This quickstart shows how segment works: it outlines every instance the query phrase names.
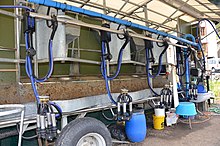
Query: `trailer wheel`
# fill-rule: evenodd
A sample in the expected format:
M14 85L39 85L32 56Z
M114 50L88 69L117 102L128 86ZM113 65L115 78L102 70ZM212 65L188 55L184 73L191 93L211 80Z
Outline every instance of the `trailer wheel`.
M100 121L96 119L88 117L84 117L86 118L81 118L74 120L64 127L60 134L60 135L56 141L56 146L111 146L112 144L111 136L110 133L105 125Z

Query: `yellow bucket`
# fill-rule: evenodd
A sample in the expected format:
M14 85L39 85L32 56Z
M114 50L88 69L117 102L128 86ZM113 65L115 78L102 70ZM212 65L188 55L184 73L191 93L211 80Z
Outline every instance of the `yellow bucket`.
M164 128L164 124L165 116L157 116L153 115L153 121L154 129L159 130L165 129Z

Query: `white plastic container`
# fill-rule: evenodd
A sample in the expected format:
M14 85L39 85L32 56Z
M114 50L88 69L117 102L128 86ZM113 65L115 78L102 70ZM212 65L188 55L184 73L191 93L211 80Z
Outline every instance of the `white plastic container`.
M177 117L176 113L170 112L166 112L166 124L167 126L171 126L172 124L176 124L178 119L178 115Z
M156 116L165 116L165 108L156 108L154 109L155 115Z

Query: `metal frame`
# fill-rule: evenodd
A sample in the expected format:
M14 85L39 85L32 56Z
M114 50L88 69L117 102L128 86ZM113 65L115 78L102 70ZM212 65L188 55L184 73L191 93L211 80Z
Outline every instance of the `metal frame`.
M67 118L68 116L85 114L86 113L109 109L112 108L116 108L116 106L111 103L106 97L108 95L104 94L102 95L92 96L79 98L79 99L66 100L62 100L54 101L61 106L63 110L63 114L62 125L61 127L64 127L68 122L67 123ZM153 100L160 99L160 97L152 97L148 95L152 95L151 94L149 90L145 89L140 91L135 92L131 92L129 93L133 98L134 99L133 103L136 104L144 103L150 100ZM31 123L36 123L36 112L37 110L36 103L31 102L33 103L28 103L23 105L25 110L24 125ZM16 126L16 125L20 120L18 119L20 119L18 115L16 117L16 115L12 117L7 117L1 118L0 123L0 128L2 128L12 126ZM120 93L112 93L113 97L116 98L119 94ZM160 91L162 89L157 87L156 91Z
M209 17L211 16L206 15L206 12L202 12L198 10L194 7L188 4L189 1L175 0L159 0L159 1L176 9L176 12L179 11L186 14L184 14L174 18L170 18L173 16L167 16L162 13L156 11L150 8L149 7L147 11L149 11L167 18L166 22L164 22L160 23L149 20L146 21L145 18L144 18L139 17L138 19L136 14L135 16L135 12L139 10L142 11L144 11L139 9L146 7L145 6L149 3L153 1L154 0L148 0L140 5L140 4L132 2L131 0L121 0L125 2L124 3L119 9L112 8L108 6L106 6L93 2L92 2L89 0L86 1L82 0L66 0L68 1L77 3L95 8L100 9L106 10L109 14L110 12L115 14L115 17L123 18L127 17L130 18L144 22L147 22L152 25L156 25L156 28L164 28L170 31L178 31L176 30L178 29L167 26L165 26L165 24L173 20L177 22L178 17L179 17L183 16L187 14L195 18L196 19L205 17L216 21L220 21L220 19ZM197 2L199 6L202 6L206 8L211 12L208 13L213 13L219 16L220 16L220 14L212 9L210 8L206 5L198 0L195 0L195 2ZM133 5L132 10L127 12L123 11L123 8L127 5L125 4L129 4ZM120 15L122 16L117 16Z

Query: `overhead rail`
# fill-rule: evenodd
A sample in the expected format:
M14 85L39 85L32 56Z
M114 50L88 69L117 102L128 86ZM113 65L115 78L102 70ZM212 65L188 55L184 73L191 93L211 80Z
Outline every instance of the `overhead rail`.
M44 5L50 7L52 7L64 10L70 11L81 14L87 15L93 17L99 18L112 22L123 25L130 27L131 27L143 30L160 35L166 37L172 38L181 42L191 45L195 47L198 47L198 49L201 49L198 44L198 43L193 42L170 34L157 30L141 25L117 18L103 14L77 7L63 3L57 2L50 0L27 0L30 2L37 4Z
M57 21L62 23L74 25L85 27L86 27L99 30L105 31L117 34L124 34L124 32L122 31L108 28L99 26L98 25L90 24L82 22L79 22L75 21L62 18L57 17ZM145 36L139 34L129 33L130 36L133 37L141 39L148 40L160 43L163 43L163 40L160 40ZM46 15L40 14L33 12L29 12L29 16L32 17L41 19L50 20L51 20L51 17ZM171 45L183 48L187 48L189 47L185 46L169 42L168 44ZM195 51L194 48L193 51ZM188 41L187 39L186 41Z

